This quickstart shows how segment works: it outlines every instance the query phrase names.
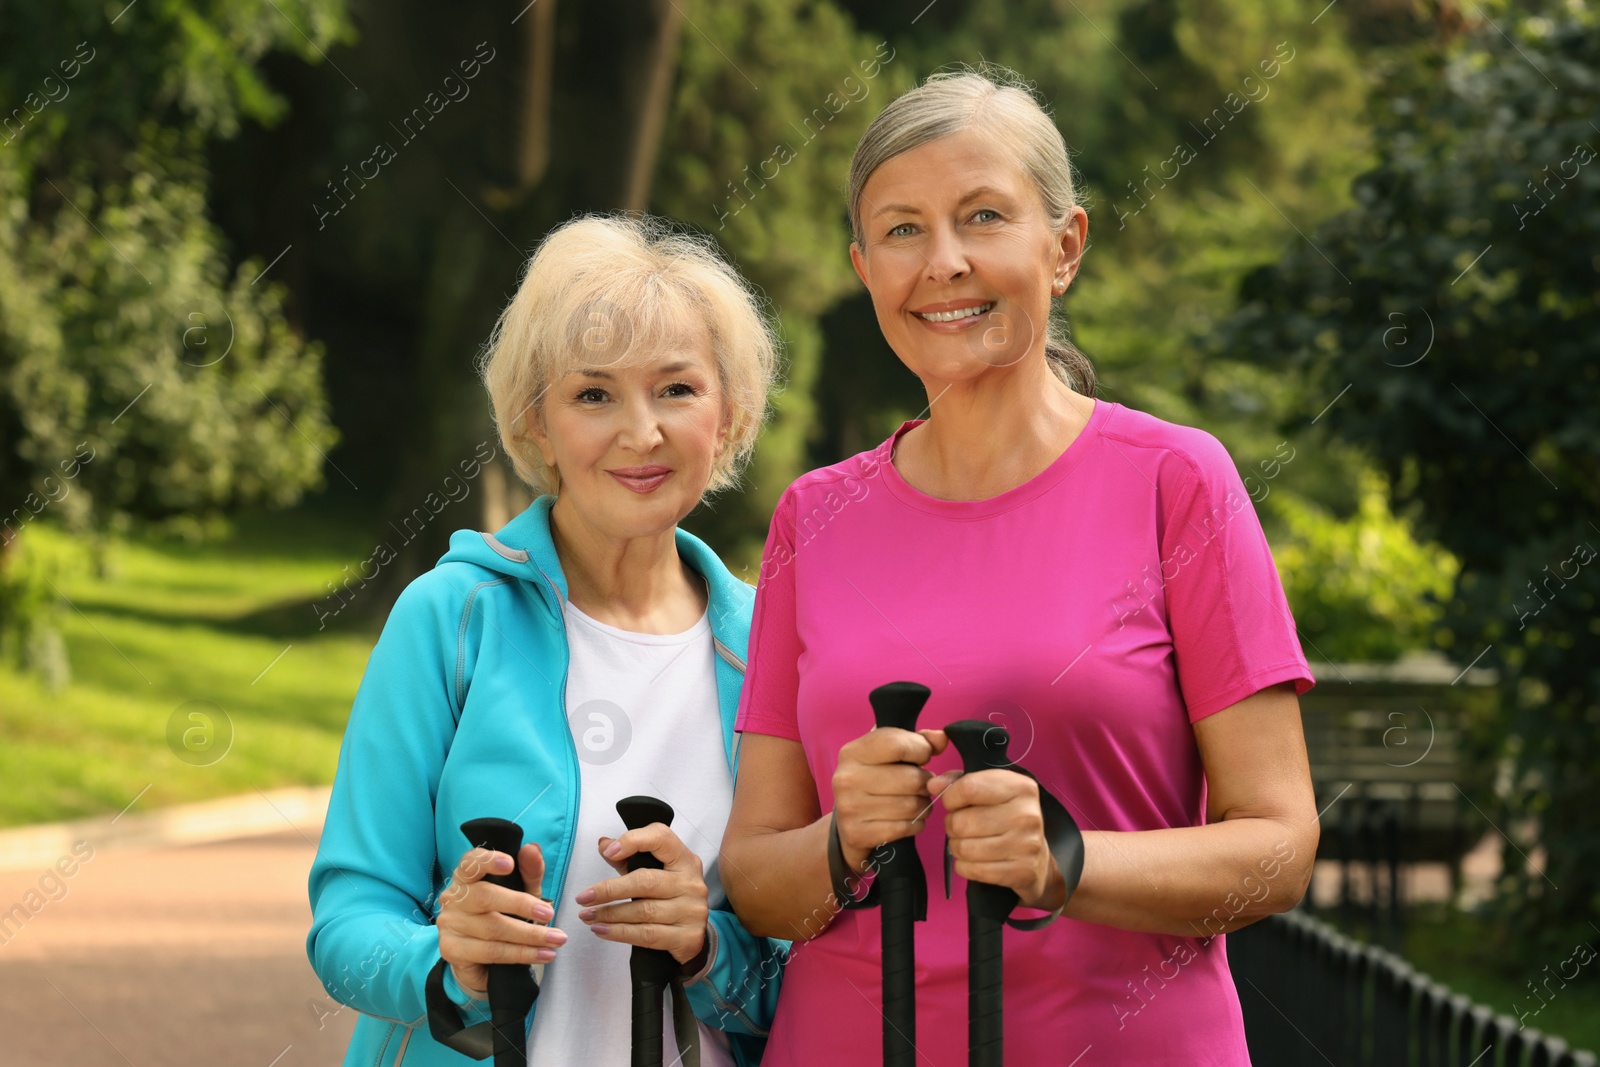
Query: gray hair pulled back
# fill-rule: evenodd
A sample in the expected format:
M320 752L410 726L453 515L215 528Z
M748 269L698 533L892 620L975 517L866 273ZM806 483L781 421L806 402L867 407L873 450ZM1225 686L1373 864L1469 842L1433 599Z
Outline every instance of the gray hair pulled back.
M865 248L860 214L863 189L870 175L885 162L930 142L980 124L1003 142L1036 187L1052 231L1061 233L1077 202L1073 170L1064 139L1026 81L1008 68L987 64L975 68L964 66L930 75L923 83L891 101L864 132L853 154L848 183L849 215L854 241ZM1079 394L1094 396L1098 380L1090 362L1051 320L1046 337L1046 357L1054 375Z

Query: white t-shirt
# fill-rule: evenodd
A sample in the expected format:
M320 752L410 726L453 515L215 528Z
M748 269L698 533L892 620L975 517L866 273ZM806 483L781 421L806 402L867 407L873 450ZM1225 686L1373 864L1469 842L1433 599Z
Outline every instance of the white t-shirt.
M707 615L684 633L665 635L634 633L597 621L567 602L564 613L571 652L565 706L580 765L580 797L573 857L554 922L570 938L546 969L528 1043L530 1067L627 1067L631 1058L630 946L598 938L577 917L576 894L597 882L618 876L598 853L599 837L618 837L625 829L614 807L618 799L643 794L665 800L675 811L671 829L701 860L712 907L724 899L716 861L732 802L732 780L725 754L714 668L713 640ZM734 1067L725 1033L700 1024L701 1063L709 1067ZM663 1007L665 1057L669 1063L677 1056L669 994Z

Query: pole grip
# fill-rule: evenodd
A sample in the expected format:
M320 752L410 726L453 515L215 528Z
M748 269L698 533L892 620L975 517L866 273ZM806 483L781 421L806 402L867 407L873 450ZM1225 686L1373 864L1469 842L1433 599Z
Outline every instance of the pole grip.
M875 726L882 728L895 728L913 731L917 728L917 720L931 693L929 687L908 680L882 684L869 692L869 700L874 712Z
M876 727L915 731L918 717L931 692L930 688L914 682L898 681L878 686L869 693L869 701L873 709ZM877 847L872 854L873 865L879 881L885 885L892 881L922 876L922 869L916 851L914 838L906 838Z
M487 976L495 1067L526 1067L525 1041L526 1019L539 989L526 964L489 964ZM469 820L461 824L461 831L471 845L507 854L513 861L511 871L505 874L487 874L484 881L520 892L527 892L517 860L523 843L523 830L516 822L496 817L486 817Z
M630 958L630 974L632 989L632 1042L631 1067L661 1067L663 1060L663 1001L677 965L671 954L663 950L633 946ZM657 822L670 826L675 814L671 806L658 798L636 794L618 801L615 807L627 830L639 829ZM663 869L664 865L654 854L641 852L629 857L625 866L630 873L642 869Z
M916 1067L915 920L926 917L926 882L913 838L906 838L877 847L871 855L880 888L881 948L883 1013L883 1060L885 1067ZM916 682L898 681L878 686L868 694L877 727L915 731L919 715L932 691Z
M1001 1067L1003 1061L1003 924L1020 899L1012 889L969 880L967 888L969 956L969 1067ZM981 720L961 720L946 726L945 733L962 757L964 774L1012 767L1008 757L1009 733L1003 726Z
M639 829L656 822L670 826L675 815L673 808L663 800L645 795L637 795L624 798L616 803L616 809L626 828L630 830ZM640 852L630 856L625 866L629 872L641 869L662 869L663 865L653 854Z
M527 891L517 861L523 841L523 832L521 826L514 822L501 818L488 817L469 820L461 824L461 830L471 846L486 848L509 855L513 861L512 870L505 874L489 873L483 880L492 884L520 891Z

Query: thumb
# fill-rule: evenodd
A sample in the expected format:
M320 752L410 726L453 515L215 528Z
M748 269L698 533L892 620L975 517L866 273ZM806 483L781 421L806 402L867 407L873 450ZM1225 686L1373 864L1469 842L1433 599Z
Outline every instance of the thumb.
M603 835L598 842L598 848L603 859L620 875L625 875L629 873L627 867L628 859L620 857L614 858L605 855L605 850L615 843L615 839Z
M523 879L525 891L536 896L542 896L542 883L545 867L542 851L538 844L530 842L523 845L518 857L519 869Z

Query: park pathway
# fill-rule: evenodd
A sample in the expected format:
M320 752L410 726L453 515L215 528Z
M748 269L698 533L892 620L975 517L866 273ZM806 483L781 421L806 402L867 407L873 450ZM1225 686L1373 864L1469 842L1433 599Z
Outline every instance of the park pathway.
M305 881L315 853L316 829L292 829L274 834L212 843L148 849L102 849L60 881L45 876L47 868L0 870L0 910L27 899L47 902L18 929L15 920L0 927L0 1061L11 1067L320 1067L340 1064L356 1015L328 998L305 958L304 943L310 920Z
M338 1067L357 1016L328 997L305 959L304 944L310 921L306 884L326 806L326 790L289 789L122 817L0 832L0 1067ZM1468 886L1487 886L1499 870L1498 841L1490 835L1464 864ZM1406 881L1412 899L1444 898L1448 885L1442 869L1415 871ZM1315 893L1328 906L1336 899L1338 868L1324 860L1317 869Z

